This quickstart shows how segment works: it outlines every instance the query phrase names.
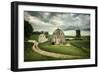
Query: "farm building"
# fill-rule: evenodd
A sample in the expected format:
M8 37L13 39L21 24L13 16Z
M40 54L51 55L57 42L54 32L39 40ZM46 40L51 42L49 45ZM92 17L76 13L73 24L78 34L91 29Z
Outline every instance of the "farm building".
M65 42L65 38L64 34L62 30L58 28L59 29L56 29L53 33L51 41L53 45L58 45L66 43Z
M39 43L43 43L47 41L48 41L48 39L45 34L46 33L42 33L40 34L38 39Z

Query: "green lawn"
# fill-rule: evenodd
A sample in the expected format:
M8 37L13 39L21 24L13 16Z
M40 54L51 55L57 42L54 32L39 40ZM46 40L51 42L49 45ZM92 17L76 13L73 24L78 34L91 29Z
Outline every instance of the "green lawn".
M84 49L80 47L74 46L74 45L70 43L71 45L72 46L67 46L63 45L59 46L61 45L52 45L48 42L40 44L39 43L39 47L43 49L44 50L52 52L65 54L68 55L78 56L82 56L84 58L88 58L90 54L89 52L89 48L86 48ZM69 43L69 42L68 41L68 43ZM76 42L75 43L76 45ZM79 43L79 45L80 45L80 44Z
M85 59L90 58L90 48L89 44L90 46L90 41L85 39L86 40L72 40L66 41L66 43L70 43L71 45L72 46L58 45L51 45L51 43L49 42L44 43L40 44L39 43L39 47L43 50L51 52L59 53L68 55L77 56L81 56L82 59ZM32 50L32 45L34 44L30 43L24 42L24 60L25 62L30 61L40 61L55 60L62 60L58 58L49 57L41 55L37 53ZM29 38L27 39L34 40L38 41L38 35L33 35ZM75 59L77 58L72 58Z
M38 41L38 35L34 35L30 36L30 38L29 39Z
M37 53L32 50L32 46L33 44L30 43L27 43L25 42L24 44L26 44L25 48L24 48L24 60L26 63L27 61L46 61L46 60L59 60L58 58L47 57L47 56L44 56ZM60 60L61 60L61 59Z
M70 43L74 46L78 47L76 48L81 48L82 51L83 49L83 51L88 53L89 55L90 53L90 40L75 40L71 41L67 41Z

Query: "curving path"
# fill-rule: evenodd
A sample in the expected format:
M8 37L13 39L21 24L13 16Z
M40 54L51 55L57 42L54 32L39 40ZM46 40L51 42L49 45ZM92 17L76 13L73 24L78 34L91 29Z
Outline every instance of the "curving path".
M33 43L32 50L39 54L50 57L59 58L63 58L61 59L67 58L65 59L76 58L80 58L82 56L76 56L68 55L57 53L50 52L46 51L43 50L38 47L38 42L34 40L28 40L27 42Z
M57 58L80 58L82 56L74 56L68 55L57 53L50 52L42 50L37 46L34 46L33 44L32 50L38 53L39 54L46 56Z

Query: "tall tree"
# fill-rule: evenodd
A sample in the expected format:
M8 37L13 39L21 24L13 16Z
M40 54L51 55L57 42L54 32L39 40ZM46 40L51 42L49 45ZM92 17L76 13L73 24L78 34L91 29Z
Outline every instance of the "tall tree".
M27 38L32 35L34 29L32 28L31 24L28 24L30 23L24 20L24 36Z

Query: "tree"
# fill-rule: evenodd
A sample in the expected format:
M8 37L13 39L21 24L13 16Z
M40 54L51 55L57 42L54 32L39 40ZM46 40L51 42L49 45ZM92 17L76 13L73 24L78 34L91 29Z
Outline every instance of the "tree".
M24 34L25 38L27 38L31 36L33 32L33 28L32 28L31 24L28 24L30 23L24 20Z
M45 35L47 39L48 37L48 32L45 32Z

